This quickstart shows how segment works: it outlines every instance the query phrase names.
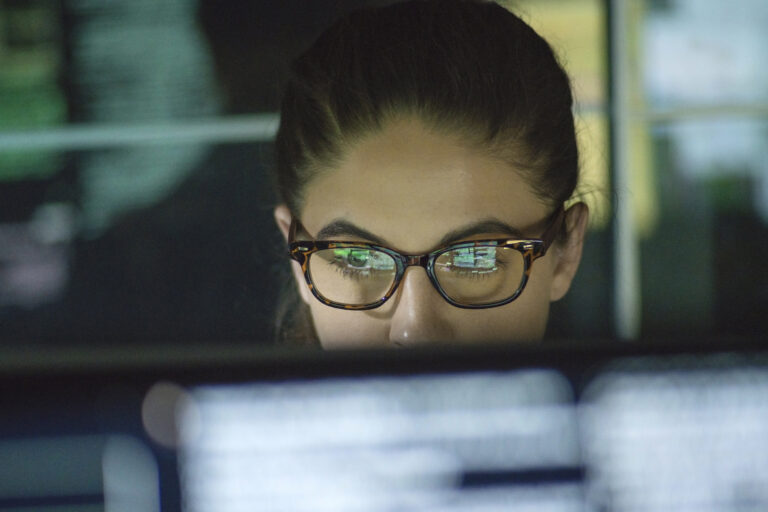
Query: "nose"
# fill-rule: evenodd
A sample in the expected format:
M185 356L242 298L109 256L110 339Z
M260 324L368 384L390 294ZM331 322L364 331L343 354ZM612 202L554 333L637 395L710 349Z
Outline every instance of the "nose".
M396 301L395 307L390 326L390 342L394 345L400 347L416 346L433 342L448 342L451 338L451 327L444 319L441 314L445 304L443 299L431 283L424 269L416 267L409 267L406 272L395 296L390 299Z

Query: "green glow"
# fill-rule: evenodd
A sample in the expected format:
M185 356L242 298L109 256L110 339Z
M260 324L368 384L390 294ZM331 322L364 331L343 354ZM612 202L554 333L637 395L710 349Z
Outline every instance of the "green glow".
M395 269L395 262L390 256L383 252L369 249L353 248L333 249L333 252L335 261L345 264L349 267L359 269L369 269L385 271L390 271Z

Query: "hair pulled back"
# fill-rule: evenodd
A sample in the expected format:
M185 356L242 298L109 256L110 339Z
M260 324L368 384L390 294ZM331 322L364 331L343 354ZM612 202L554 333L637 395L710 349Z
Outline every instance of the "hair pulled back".
M495 3L478 0L412 0L401 3L356 11L335 23L303 54L294 61L282 99L280 124L275 143L275 170L279 196L295 215L301 215L304 189L316 174L335 167L355 142L386 127L387 122L405 116L414 117L436 132L459 137L469 146L483 149L509 163L544 202L561 204L572 196L578 181L578 154L573 119L570 83L548 43L519 18ZM277 312L277 341L295 344L318 344L308 307L299 298L292 282L284 289Z
M578 154L572 112L572 98L569 80L546 41L515 15L495 3L472 0L413 0L393 5L356 11L334 24L294 63L284 92L279 130L276 139L276 175L279 195L295 215L300 215L303 189L316 173L334 166L353 142L384 127L387 121L399 116L414 116L432 129L461 136L467 143L485 149L513 165L542 200L560 204L572 196L578 180Z

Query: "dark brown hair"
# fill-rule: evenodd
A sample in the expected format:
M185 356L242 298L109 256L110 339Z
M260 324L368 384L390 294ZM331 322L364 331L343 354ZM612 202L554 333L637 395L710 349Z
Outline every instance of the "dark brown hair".
M303 191L315 174L332 167L356 140L382 129L394 117L413 116L435 131L463 136L468 145L483 148L507 162L528 182L540 198L555 206L571 198L578 181L578 154L572 112L572 97L569 80L548 44L517 16L495 3L476 0L413 0L393 5L356 11L335 23L307 51L294 61L282 100L280 125L275 144L277 193L295 215L301 215ZM278 338L314 336L306 307L293 292L294 298L283 302L278 320ZM296 320L309 323L308 327L297 330Z

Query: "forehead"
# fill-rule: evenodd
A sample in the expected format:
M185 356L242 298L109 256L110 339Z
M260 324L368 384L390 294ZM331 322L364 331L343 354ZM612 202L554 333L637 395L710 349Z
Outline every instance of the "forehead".
M446 233L478 221L494 218L520 229L541 221L547 214L547 207L510 165L484 152L462 144L460 138L432 132L415 120L402 120L389 124L381 131L358 142L348 150L339 166L320 173L305 189L302 222L311 233L315 233L332 220L343 219L367 230L390 242L398 249L415 252L429 250Z

